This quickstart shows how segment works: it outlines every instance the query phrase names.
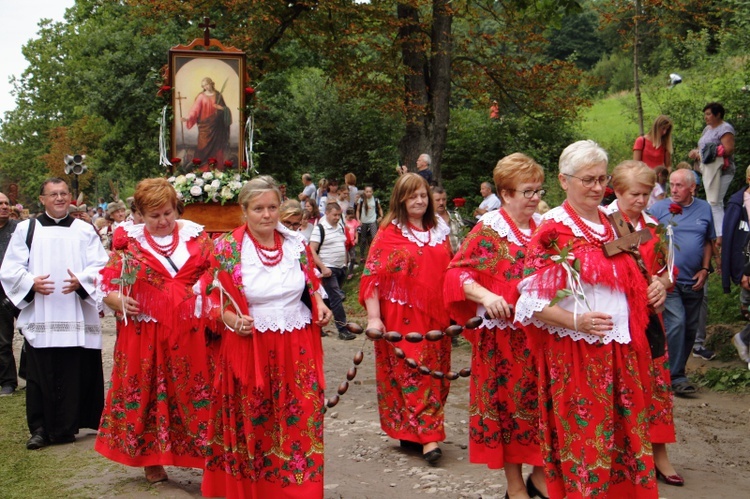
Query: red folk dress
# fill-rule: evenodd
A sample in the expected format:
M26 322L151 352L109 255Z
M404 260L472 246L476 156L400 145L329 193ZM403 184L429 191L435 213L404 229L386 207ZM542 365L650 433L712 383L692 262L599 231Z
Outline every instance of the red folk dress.
M440 295L443 285L443 274L451 259L449 238L450 228L438 216L438 224L429 231L415 231L395 223L378 231L370 249L360 285L360 304L377 293L379 299L381 318L387 331L426 333L431 330L447 328L450 321ZM381 427L391 438L416 442L423 444L445 440L444 409L449 390L449 382L420 374L394 355L393 346L384 341L377 341L375 347L377 390ZM398 345L407 356L432 369L447 372L450 368L451 343L447 336L436 342L409 343L402 340Z
M501 469L505 463L527 463L541 467L542 459L538 431L539 406L535 358L527 342L525 330L512 322L501 319L485 319L481 327L464 335L473 345L471 366L469 420L469 455L471 463L485 463L491 469ZM531 229L521 232L521 241L514 232L502 208L484 215L467 236L451 263L445 277L444 298L452 318L460 325L475 315L483 317L486 310L483 306L467 299L463 290L464 283L474 281L514 306L518 298L517 286L523 277L524 259ZM541 216L534 215L534 226L541 222Z
M648 405L651 441L653 443L674 443L676 439L673 415L673 394L671 387L668 352L666 348L663 356L653 359L650 354L645 357L645 373L651 381L650 388L646 393L650 400ZM667 250L656 229L659 225L659 221L643 212L643 217L635 223L635 230L646 228L652 233L652 238L641 245L640 250L643 260L649 271L650 275L661 275L667 271ZM619 209L616 200L607 208L610 213Z
M637 150L642 152L642 157L641 161L651 168L653 169L659 166L666 166L667 154L663 143L659 148L654 148L653 143L645 136L640 136L635 141L633 147L633 151Z
M217 317L226 307L254 317L253 335L242 337L226 327L221 328L222 342L211 395L206 467L201 491L205 497L250 498L323 498L323 437L324 397L323 353L319 327L312 322L318 311L311 294L321 287L315 275L310 251L300 232L291 232L279 224L276 230L283 235L283 258L277 266L265 266L260 260L243 226L217 240L214 245L218 268L209 299ZM312 303L312 311L300 298Z
M199 468L204 467L211 372L205 332L207 321L201 310L202 298L194 292L193 286L209 268L213 245L200 226L181 219L179 233L180 243L171 258L180 269L176 274L168 270L166 260L153 254L143 236L144 225L123 226L128 237L114 239L110 261L101 272L101 290L105 294L116 290L130 295L140 304L141 315L119 321L111 382L94 449L109 459L130 466L172 465Z
M658 498L649 432L647 403L643 392L650 381L641 378L639 356L649 354L645 331L648 322L646 284L633 259L627 254L605 257L598 237L585 234L562 205L546 213L529 246L525 271L531 274L518 285L521 293L516 306L516 321L525 325L538 362L541 445L549 496L554 499L595 497L608 498ZM577 305L572 295L561 299L558 304L562 308L579 314L589 310L606 312L613 317L614 328L602 338L561 327L549 326L532 315L550 304L560 290L581 289L586 298L579 297ZM578 218L577 222L600 234L606 233L608 225L591 224Z

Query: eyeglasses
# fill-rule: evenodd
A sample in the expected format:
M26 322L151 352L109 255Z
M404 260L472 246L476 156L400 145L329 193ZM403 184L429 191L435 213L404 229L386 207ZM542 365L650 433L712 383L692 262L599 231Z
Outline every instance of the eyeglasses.
M536 195L540 198L542 198L546 193L546 189L526 190L521 191L513 189L509 189L515 192L521 192L525 198L530 199L535 195Z
M301 227L301 223L297 222L298 223L282 222L283 225L289 229L293 229L296 230L300 228Z
M69 192L54 192L52 193L44 194L45 197L54 198L60 198L64 199L71 195L70 194Z
M568 174L563 174L569 177L575 178L581 181L583 187L590 188L594 186L597 183L603 187L607 185L611 178L611 175L603 175L599 177L587 177L583 178Z

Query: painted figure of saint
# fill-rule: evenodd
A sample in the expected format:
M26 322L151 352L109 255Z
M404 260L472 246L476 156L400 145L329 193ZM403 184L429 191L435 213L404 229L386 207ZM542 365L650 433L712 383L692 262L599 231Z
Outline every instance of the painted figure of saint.
M211 78L205 77L201 81L202 92L198 94L190 109L188 117L183 119L189 129L198 124L198 142L193 157L201 159L205 164L209 158L216 158L216 168L223 169L225 155L229 145L230 127L232 120L231 112L228 108L220 91L216 91L214 82Z

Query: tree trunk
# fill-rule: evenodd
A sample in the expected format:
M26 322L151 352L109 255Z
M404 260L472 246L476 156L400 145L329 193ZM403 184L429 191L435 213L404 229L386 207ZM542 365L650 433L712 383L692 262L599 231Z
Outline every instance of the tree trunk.
M398 4L397 13L401 26L398 33L402 46L402 60L405 67L404 84L404 106L406 122L405 132L399 145L402 161L411 171L415 170L416 160L421 153L428 153L432 158L432 169L435 180L440 184L441 178L440 165L446 142L449 119L449 110L451 75L452 41L452 13L449 6L449 0L433 0L433 26L429 39L421 24L418 10L408 5ZM427 50L430 46L432 57L427 61Z
M433 123L432 130L432 168L435 180L441 185L441 162L446 143L450 113L451 77L452 47L452 11L450 5L451 0L433 0L432 56L431 61L431 96Z
M641 14L641 0L634 0L635 4L634 29L633 52L634 91L636 102L640 135L644 136L644 128L643 109L641 97L638 66L639 66L638 50L639 44L639 18Z

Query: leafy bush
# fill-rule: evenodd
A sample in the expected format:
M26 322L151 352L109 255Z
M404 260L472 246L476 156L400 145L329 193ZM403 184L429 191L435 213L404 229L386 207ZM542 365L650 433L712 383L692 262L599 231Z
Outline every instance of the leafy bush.
M698 373L692 376L693 380L699 385L719 391L742 391L750 388L750 370L741 368L734 368L730 369L720 368L710 368L704 373Z

